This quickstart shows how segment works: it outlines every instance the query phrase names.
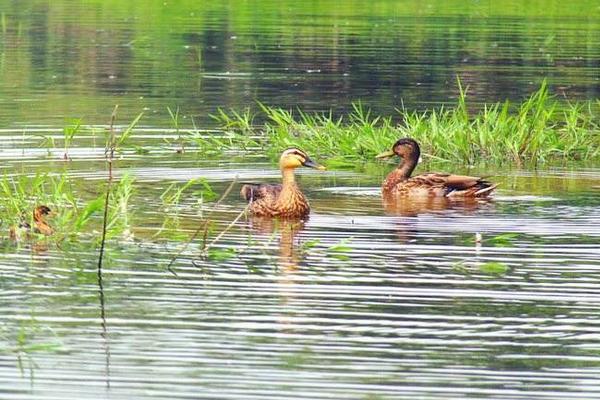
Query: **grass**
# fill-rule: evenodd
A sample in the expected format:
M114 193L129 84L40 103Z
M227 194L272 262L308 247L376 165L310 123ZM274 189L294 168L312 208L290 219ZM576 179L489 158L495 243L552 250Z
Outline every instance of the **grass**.
M64 140L63 139L64 147L64 153L63 158L68 161L69 157L68 152L72 144L75 137L80 130L81 126L81 119L76 119L71 121L71 123L63 128L63 132Z
M40 173L33 175L5 175L0 178L0 191L3 201L0 205L0 227L6 235L10 229L26 223L33 227L33 211L36 206L47 205L52 211L52 215L47 218L55 233L48 239L57 243L76 242L84 238L93 245L97 245L97 236L94 232L98 224L97 216L101 215L106 204L105 222L106 238L131 238L131 224L130 200L134 192L135 182L131 175L125 174L112 186L112 190L106 190L103 194L97 193L89 200L81 199L78 190L74 188L67 171L61 174L49 173ZM105 153L109 167L116 161L114 154L121 154L125 149L125 145L142 116L141 113L117 135L112 128L106 131ZM95 128L82 128L81 120L71 120L63 130L64 141L63 146L64 150L63 159L69 159L68 152L81 129L94 132ZM56 147L52 135L41 137L50 152ZM43 235L32 232L32 236L42 239ZM91 227L88 226L90 222L94 222ZM109 174L112 180L112 169ZM94 239L89 241L90 234Z
M226 152L265 154L276 160L283 148L296 145L332 168L354 167L359 163L368 174L375 155L389 148L398 138L408 136L415 138L422 144L425 158L470 164L486 161L515 164L538 163L559 159L570 160L597 160L600 156L600 134L597 115L600 102L564 104L553 98L545 84L518 105L506 102L482 106L476 111L467 103L467 90L459 86L457 105L419 113L402 109L394 116L375 116L359 102L354 104L352 112L348 116L336 117L332 113L314 114L259 105L259 112L219 110L214 117L222 127L222 133L181 128L179 108L169 109L172 124L177 134L177 149L168 148L181 153L187 144L188 153L197 152L200 156L221 155ZM131 211L136 185L135 180L126 174L107 187L98 184L84 200L79 197L83 192L74 189L66 171L62 174L41 174L34 176L5 176L0 182L0 194L5 198L0 208L0 219L4 232L21 221L31 222L33 207L46 204L56 213L49 222L57 233L51 238L58 243L81 241L94 237L90 243L97 247L99 221L104 219L107 239L132 238L134 223ZM157 199L165 217L154 237L188 242L189 234L181 230L179 224L179 204L184 197L193 195L200 203L213 201L218 197L206 180L199 178L185 183L175 183L167 187ZM129 140L142 117L141 113L118 133L115 129L104 129L107 168L110 176L121 158L133 148ZM82 125L80 120L70 120L64 130L64 158L81 133L96 132L97 128ZM199 215L206 222L196 235L203 234L205 244L210 231L209 216ZM339 246L330 250L332 255L343 258L346 248ZM57 145L44 137L46 146Z
M3 202L0 208L0 227L6 235L10 228L18 225L23 222L33 225L32 212L35 207L41 205L47 205L53 211L49 221L55 232L51 239L60 242L67 240L73 242L77 241L90 230L97 227L88 228L89 223L93 221L95 217L101 214L104 203L104 195L88 200L82 200L71 184L71 181L67 174L56 175L46 174L37 174L32 176L5 176L0 179L0 194L3 198ZM135 180L130 176L126 174L115 184L111 193L107 224L108 228L108 237L127 237L131 227L131 215L129 202L134 190Z
M459 97L455 106L420 112L398 109L395 116L375 116L359 102L353 105L353 110L348 116L336 117L332 113L315 114L270 107L260 104L258 113L219 110L214 117L226 134L221 137L204 137L191 133L190 138L204 151L211 153L245 150L260 151L275 159L285 147L297 146L320 159L325 159L328 167L344 167L371 160L379 152L389 149L398 138L411 137L420 142L424 155L433 159L468 164L491 162L503 164L536 164L558 160L596 160L600 158L600 132L599 121L600 101L577 103L561 103L550 95L546 82L519 105L506 102L485 105L475 112L467 100L467 91L459 84ZM257 125L256 120L265 121Z
M171 119L172 125L176 132L177 136L176 142L179 144L179 148L177 149L177 153L185 153L185 141L180 131L180 123L179 118L180 112L178 106L174 112L169 106L167 109ZM170 141L166 140L167 144L171 144Z

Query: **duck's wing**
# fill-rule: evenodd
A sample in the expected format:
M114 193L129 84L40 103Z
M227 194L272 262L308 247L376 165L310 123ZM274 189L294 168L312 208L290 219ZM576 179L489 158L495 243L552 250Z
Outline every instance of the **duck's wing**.
M249 183L245 183L242 187L240 193L242 197L247 201L255 201L263 199L268 201L272 199L273 202L277 198L280 193L282 189L282 184L267 184Z
M428 173L416 176L410 179L410 181L415 181L415 184L430 188L435 191L443 191L443 195L447 197L486 197L495 189L497 185L492 183L481 177L458 175L439 173Z
M477 177L460 175L448 175L445 177L446 181L445 186L448 188L447 197L486 197L498 186L481 177Z

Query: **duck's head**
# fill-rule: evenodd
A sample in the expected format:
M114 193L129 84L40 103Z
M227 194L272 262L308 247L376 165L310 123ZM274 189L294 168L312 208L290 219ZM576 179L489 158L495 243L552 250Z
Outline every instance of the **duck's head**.
M281 169L293 169L302 166L313 168L320 170L325 170L325 167L316 163L303 151L297 148L289 148L284 151L281 155L279 164Z
M42 206L37 206L34 210L34 217L36 220L40 220L41 218L50 214L51 213L51 209L48 207L44 205L40 205Z
M404 159L413 159L418 160L420 156L420 148L418 143L414 139L408 138L403 138L395 142L391 149L376 156L377 159L385 159L396 155Z

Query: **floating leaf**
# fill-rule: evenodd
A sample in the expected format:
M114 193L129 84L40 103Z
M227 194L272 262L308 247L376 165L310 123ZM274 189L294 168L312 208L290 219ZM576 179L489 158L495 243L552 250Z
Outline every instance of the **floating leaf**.
M479 267L480 271L486 274L495 275L502 275L506 274L509 270L509 266L503 263L499 262L486 262L488 263L481 264Z
M321 241L318 239L312 239L304 241L301 245L300 248L301 251L307 251L317 246Z
M212 261L216 261L218 262L225 261L235 256L235 250L231 248L211 248L208 252L208 259Z
M328 252L332 252L341 253L349 252L353 249L350 247L343 244L332 245L328 250Z
M512 245L514 240L518 237L518 233L502 233L504 234L497 235L489 239L491 243L495 245L496 246L501 246L499 247Z
M341 260L348 260L349 256L344 253L352 252L352 248L347 245L351 238L341 240L338 244L333 245L327 249L328 255L334 258Z

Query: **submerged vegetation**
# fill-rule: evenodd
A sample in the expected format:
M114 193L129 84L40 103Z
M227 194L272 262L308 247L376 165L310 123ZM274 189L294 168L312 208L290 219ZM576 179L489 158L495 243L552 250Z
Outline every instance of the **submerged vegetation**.
M346 117L336 117L331 114L314 114L268 107L262 104L258 113L219 110L214 117L226 134L221 138L193 136L200 149L209 152L260 148L274 158L284 147L297 146L309 152L329 159L328 167L348 165L371 160L378 153L389 148L399 137L411 137L421 143L425 155L433 159L472 164L485 161L520 165L524 163L541 163L557 159L572 160L587 160L600 158L600 129L599 121L600 101L571 104L561 104L549 94L548 86L544 82L539 89L519 105L507 102L485 105L477 111L467 103L467 91L460 86L460 95L454 107L421 112L398 109L398 115L385 117L374 116L359 102L353 105L354 111ZM264 120L263 124L254 124L258 120Z

